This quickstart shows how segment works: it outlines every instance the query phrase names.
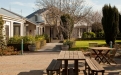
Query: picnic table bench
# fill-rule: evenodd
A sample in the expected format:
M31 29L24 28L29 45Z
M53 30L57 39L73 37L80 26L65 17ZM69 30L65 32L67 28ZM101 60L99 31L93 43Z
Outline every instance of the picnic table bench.
M48 66L46 70L47 71L47 75L53 74L53 73L55 70L57 75L59 74L60 75L60 69L62 65L62 61L54 59L53 59L49 65Z
M104 75L105 70L104 69L101 65L100 67L100 65L95 59L89 58L85 60L87 61L84 63L86 63L85 66L85 72L88 68L88 75L91 75L89 74L94 75L98 75L98 71L99 72L103 73L101 74ZM91 73L90 74L90 72L91 72Z

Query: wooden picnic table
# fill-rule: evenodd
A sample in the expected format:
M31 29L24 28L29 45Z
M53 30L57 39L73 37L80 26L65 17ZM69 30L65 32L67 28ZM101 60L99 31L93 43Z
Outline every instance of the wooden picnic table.
M104 63L105 63L107 62L109 65L110 63L107 58L108 57L106 57L108 53L112 50L115 50L115 48L103 47L89 47L89 49L91 49L96 55L95 59L100 59L99 63L103 62ZM102 52L105 51L105 53ZM105 62L102 61L105 60Z
M75 75L78 75L78 60L85 60L85 57L82 51L61 51L57 59L59 60L63 60L65 65L64 67L65 71L65 75L68 75L68 62L69 60L73 60L74 62L74 70L75 68L74 72L75 70Z

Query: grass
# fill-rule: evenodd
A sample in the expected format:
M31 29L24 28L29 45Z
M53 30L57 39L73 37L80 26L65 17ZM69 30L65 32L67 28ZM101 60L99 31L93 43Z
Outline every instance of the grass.
M89 46L89 43L95 42L93 43L98 43L98 45L106 44L105 40L82 40L80 41L76 41L75 45L76 46L70 49L71 50L75 50L82 49L86 50ZM121 40L116 40L116 43L121 42Z

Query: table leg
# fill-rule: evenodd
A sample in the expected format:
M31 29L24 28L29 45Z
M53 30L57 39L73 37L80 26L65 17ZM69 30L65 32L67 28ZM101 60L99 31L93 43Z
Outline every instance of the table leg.
M104 50L98 50L99 53L98 53L96 58L95 59L99 58L99 60L100 58L99 63L103 62L102 58L100 57L103 57L102 51Z
M103 57L102 60L104 60L105 63L107 61L105 60L106 58L106 57L110 50L106 51L108 52L104 52L106 53L102 55L104 55L105 59Z
M65 67L65 75L68 75L68 60L65 60L65 63L64 61L65 65L64 64Z
M75 74L76 75L78 75L78 60L75 60L74 64Z
M109 52L111 50L109 50L104 54L103 55L101 51L100 54L102 57L100 62L99 60L99 63L103 62L103 60L109 64L110 64L110 63L106 57L106 56Z
M94 50L93 50L96 55L95 60L97 60L99 58L100 61L103 62L101 59L100 55L101 55L103 50L98 50L99 53L98 53Z

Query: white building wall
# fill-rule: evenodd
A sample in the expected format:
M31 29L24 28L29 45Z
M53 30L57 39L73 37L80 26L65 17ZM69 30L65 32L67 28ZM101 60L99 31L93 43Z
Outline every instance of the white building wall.
M20 23L20 35L23 36L24 36L24 23Z
M4 22L5 20L4 27L5 30L5 26L8 25L9 27L9 38L12 37L13 37L14 29L13 30L14 25L13 24L14 22L19 23L20 23L20 36L24 36L24 22L19 20L13 20L15 19L11 20L13 19L8 19L4 18L6 19L3 18ZM5 31L4 35L6 33Z
M10 37L13 37L13 21L11 21L10 26Z
M6 35L5 25L6 27L6 25L9 26L9 39L10 37L10 26L11 22L10 21L6 21L4 24L4 29L2 30L4 30L3 34Z

